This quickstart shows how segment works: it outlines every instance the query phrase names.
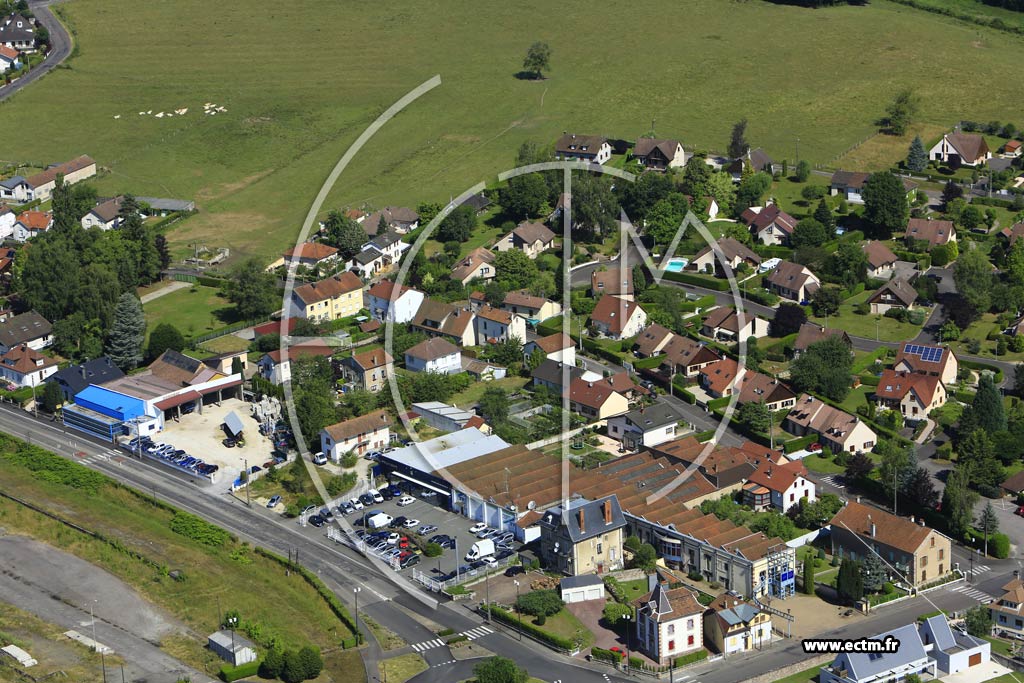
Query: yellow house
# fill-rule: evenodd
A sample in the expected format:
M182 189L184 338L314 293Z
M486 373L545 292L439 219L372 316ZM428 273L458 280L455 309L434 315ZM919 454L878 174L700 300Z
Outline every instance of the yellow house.
M363 283L357 275L349 270L326 279L296 287L292 296L292 316L318 321L330 321L355 315L361 310L363 299L362 293Z
M752 604L725 594L716 599L709 607L704 616L704 644L722 654L730 654L758 649L770 644L772 637L772 622L770 613L761 611Z

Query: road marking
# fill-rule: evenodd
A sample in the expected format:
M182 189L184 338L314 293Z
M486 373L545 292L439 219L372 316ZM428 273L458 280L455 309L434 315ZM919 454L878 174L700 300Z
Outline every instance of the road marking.
M988 594L978 589L972 587L969 585L961 584L951 589L953 591L980 601L990 601L994 598Z
M846 487L839 482L837 476L839 475L829 475L820 478L822 482L837 488L842 489Z
M461 633L460 635L465 635L470 640L483 637L492 633L493 633L493 630L485 626L481 626Z
M438 639L435 639L411 645L415 652L422 652L431 649L441 647L445 645L445 641Z

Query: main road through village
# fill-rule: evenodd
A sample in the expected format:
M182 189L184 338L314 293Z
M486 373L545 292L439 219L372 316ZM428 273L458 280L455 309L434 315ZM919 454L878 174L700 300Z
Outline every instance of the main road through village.
M105 443L46 420L38 420L21 410L4 404L0 409L0 430L92 467L125 484L137 488L225 528L237 536L282 555L299 550L299 562L318 575L351 609L354 588L360 587L359 610L412 644L436 638L436 634L413 617L417 614L460 633L480 626L483 620L461 603L434 602L434 595L398 586L388 576L389 569L378 569L357 552L327 539L321 530L303 527L292 520L283 520L258 506L251 508L233 496L201 490L199 484L148 461L137 460ZM528 640L518 641L515 634L492 624L493 633L472 641L496 654L511 657L536 677L549 681L624 681L624 674L569 658ZM698 680L710 683L733 683L806 659L798 641L782 640L766 651L730 660L728 664L711 663L687 670L675 680ZM940 590L855 622L821 636L840 638L867 637L907 622L908 616L936 609L961 610L978 603L976 597L952 590ZM414 680L436 682L465 678L468 664L455 662L446 646L421 652L430 668ZM977 581L973 586L990 595L997 594L1019 563L1007 560L991 568L986 582ZM363 651L370 681L375 680L380 649L374 643Z

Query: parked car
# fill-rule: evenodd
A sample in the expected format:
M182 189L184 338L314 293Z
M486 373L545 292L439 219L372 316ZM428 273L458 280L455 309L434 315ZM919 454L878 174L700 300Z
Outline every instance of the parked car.
M468 531L472 534L476 534L488 528L486 524L481 522L470 527Z
M380 494L385 501L389 501L393 499L395 495L393 495L388 487L385 487L378 490Z
M359 500L365 505L371 505L376 502L373 496L369 493L365 493L359 496Z
M380 503L384 502L384 499L380 492L375 489L371 489L366 495L370 495L375 503Z
M403 556L399 556L399 565L401 569L406 569L417 564L421 561L421 557L417 554L411 553Z
M354 498L349 501L355 510L363 510L364 506L362 502L357 498Z
M267 508L273 508L277 506L281 502L282 498L280 495L274 495L270 499L266 505Z
M416 527L420 525L420 521L417 519L408 519L403 525L404 528L411 529Z
M408 495L404 495L397 501L397 505L401 507L407 506L415 502L415 498Z
M319 466L326 465L328 461L327 456L321 451L314 454L312 459L314 464Z
M323 526L325 523L324 519L318 515L312 515L308 520L311 525L318 528Z
M505 577L514 577L526 573L526 568L521 565L515 565L508 567L504 573Z
M347 515L355 511L355 509L351 502L345 501L338 505L338 509L342 514Z
M391 532L387 537L387 542L389 545L393 545L397 544L401 537L401 535L397 533Z
M310 513L316 510L318 506L314 505L307 505L301 512L300 514L303 515Z
M514 534L510 532L504 532L492 538L496 544L504 544L511 543L514 539Z
M809 446L808 447L808 451L813 452L821 451L823 446L819 443L813 443Z
M398 516L393 519L389 526L396 528L402 527L408 518L404 516Z
M392 497L398 497L402 495L402 492L400 488L397 484L391 484L386 488L390 493Z
M498 533L498 530L491 528L487 527L477 533L476 535L478 539L482 539L489 538L494 534Z
M421 535L426 536L438 530L438 527L434 525L423 525L416 531Z

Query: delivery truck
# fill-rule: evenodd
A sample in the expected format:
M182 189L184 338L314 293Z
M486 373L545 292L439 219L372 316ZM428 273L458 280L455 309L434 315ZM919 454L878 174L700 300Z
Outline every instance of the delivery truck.
M366 523L366 527L370 529L380 529L388 526L393 520L391 516L381 512L367 518Z
M493 556L495 551L494 541L490 539L486 539L475 542L465 556L465 561L472 562L487 556Z

